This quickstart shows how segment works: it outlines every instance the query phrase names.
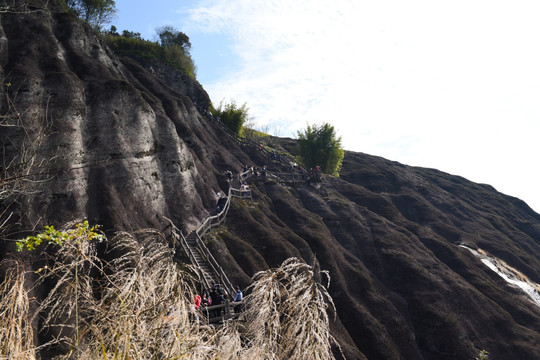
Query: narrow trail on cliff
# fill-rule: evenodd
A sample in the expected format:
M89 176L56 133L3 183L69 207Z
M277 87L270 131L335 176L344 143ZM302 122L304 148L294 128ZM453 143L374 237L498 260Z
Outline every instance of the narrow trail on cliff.
M235 294L235 289L222 267L215 259L211 252L204 243L203 238L210 230L224 223L233 197L253 201L252 192L247 182L251 179L256 179L266 181L274 181L279 184L294 187L314 183L319 187L322 180L320 171L308 173L288 155L277 155L274 150L270 151L263 146L236 134L229 129L217 118L207 115L210 120L219 124L225 131L227 135L246 150L257 155L262 155L275 165L277 171L268 171L266 164L259 167L247 166L235 176L230 170L223 174L228 177L229 188L226 197L218 191L216 214L208 216L197 229L192 231L186 236L168 219L172 226L175 243L180 245L181 249L188 257L197 270L200 282L204 289L210 289L220 284L228 294ZM232 311L227 300L224 305L223 319L234 319L235 315ZM239 188L235 188L232 184L238 184ZM213 320L209 318L209 322L214 322L218 319Z

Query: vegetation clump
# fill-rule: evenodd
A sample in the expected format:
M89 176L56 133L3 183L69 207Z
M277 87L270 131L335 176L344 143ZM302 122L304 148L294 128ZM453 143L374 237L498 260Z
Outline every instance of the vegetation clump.
M114 0L61 0L61 2L67 10L73 13L89 24L97 31L102 34L103 39L112 50L119 55L147 59L157 59L168 65L176 67L195 80L196 74L196 68L190 54L191 44L187 35L171 26L167 25L157 29L158 36L160 40L159 42L146 40L142 38L140 33L124 30L120 35L115 26L111 26L109 31L104 30L104 25L112 22L116 15L116 5Z
M321 167L322 172L338 176L340 171L344 154L341 143L341 137L337 137L334 127L327 123L320 125L308 125L304 132L298 131L298 141L300 148L299 162L306 168L315 168L317 165Z
M116 5L114 0L60 0L67 9L89 24L98 31L102 30L103 25L110 23L116 15Z
M133 32L125 30L120 35L117 31L116 27L112 26L109 31L102 33L103 39L112 50L119 55L133 57L137 59L156 59L161 61L166 64L177 68L195 80L196 74L196 67L190 53L191 48L191 44L187 35L171 26L165 26L157 29L160 42L143 39L140 33Z
M76 224L75 228L67 231L60 231L55 229L53 225L45 226L45 231L34 236L32 235L16 242L16 247L19 252L25 248L28 250L34 250L45 241L49 244L63 245L66 241L79 241L82 239L86 241L95 239L102 240L105 236L99 232L99 226L94 226L90 227L88 221L86 220L80 224Z
M30 311L30 299L25 284L27 280L27 274L21 263L10 260L3 260L0 264L0 276L3 280L0 284L0 359L7 359L28 360L36 358L36 353L33 336L32 321Z
M489 356L489 352L485 350L481 350L478 355L479 356L475 357L475 360L488 360Z
M207 324L202 313L197 313L193 306L195 290L193 277L180 270L172 260L173 252L162 234L154 230L143 230L133 233L120 233L109 240L101 234L97 237L84 222L71 229L59 232L48 226L40 238L51 237L53 245L40 253L46 264L37 271L39 278L28 291L25 285L25 272L20 264L16 266L8 265L13 269L0 285L0 358L21 359L49 358L62 359L176 359L186 357L192 359L235 359L240 358L263 359L334 359L330 347L332 339L329 332L328 306L334 306L325 288L315 281L311 267L295 259L286 260L280 268L257 273L245 301L245 322L229 322L216 327ZM33 342L35 329L30 325L37 323L36 318L40 318L40 344L37 348ZM47 292L43 298L32 300L28 292L45 286ZM32 248L40 251L33 238L23 243L25 249ZM36 312L29 311L31 300L39 306ZM55 237L67 237L66 241L56 242ZM98 243L102 254L98 256Z
M248 111L247 102L240 106L239 107L233 99L230 103L225 103L222 100L217 108L211 108L210 110L213 116L219 118L222 123L226 126L233 132L238 135L242 135L242 130L245 124L251 121Z
M327 311L329 306L334 310L332 300L325 287L315 281L312 267L291 257L278 268L260 272L254 275L250 289L251 294L246 298L247 306L246 316L248 325L248 332L255 352L262 351L267 354L272 354L272 359L334 359L331 349L333 338L329 332L329 319Z

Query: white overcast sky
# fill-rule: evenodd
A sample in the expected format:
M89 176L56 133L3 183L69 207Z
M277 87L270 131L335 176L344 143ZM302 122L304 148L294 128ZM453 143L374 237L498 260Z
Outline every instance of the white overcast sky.
M119 29L140 32L145 39L156 39L156 27L170 24L190 37L198 80L208 92L214 104L233 99L240 104L246 102L258 126L280 136L296 137L296 132L310 124L328 122L334 125L345 149L380 156L409 165L429 167L493 186L498 190L526 201L535 211L540 212L540 166L537 160L540 149L540 1L536 0L423 0L207 0L199 1L159 0L151 2L139 0L116 0L118 19L112 23Z

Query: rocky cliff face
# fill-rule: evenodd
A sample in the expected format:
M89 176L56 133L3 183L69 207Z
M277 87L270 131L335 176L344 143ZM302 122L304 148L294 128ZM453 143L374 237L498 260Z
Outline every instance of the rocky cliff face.
M118 59L91 29L68 13L50 12L46 9L34 9L29 13L5 13L1 19L2 45L1 64L6 93L3 100L3 111L8 114L10 101L15 101L16 112L20 114L19 127L3 130L4 146L9 146L13 140L16 149L43 130L45 137L38 153L46 163L34 167L33 172L46 171L47 185L30 184L36 195L22 200L20 217L25 224L48 222L62 222L88 217L89 221L102 223L108 228L133 229L161 224L163 215L175 219L183 227L195 226L214 204L214 192L220 189L216 177L226 165L240 163L226 150L232 145L220 130L201 117L194 104L208 108L209 99L203 89L186 76L169 67L146 64L146 68L128 58Z
M207 242L234 282L246 286L254 272L277 265L292 255L331 273L330 291L338 308L333 330L348 359L473 359L480 349L490 350L490 359L540 359L540 308L523 293L510 285L459 244L482 249L518 270L533 282L540 283L540 217L521 201L498 193L493 188L430 169L415 168L365 154L346 152L341 178L324 176L320 189L307 185L295 188L260 179L253 181L254 202L234 201L225 226ZM223 172L228 169L237 171L245 164L278 166L258 154L245 151L228 138L221 128L201 115L210 102L202 87L174 69L155 62L141 62L115 56L90 28L55 6L36 1L23 12L0 14L0 65L3 78L2 115L11 126L0 127L4 169L12 159L25 165L29 173L39 173L18 184L23 193L2 199L2 211L14 200L7 212L18 230L26 230L46 224L60 225L85 218L103 225L107 231L132 230L149 227L164 230L168 217L184 230L194 229L215 207L215 193L227 189ZM41 139L32 163L20 162L20 147L31 149L35 139ZM295 141L276 138L274 145L295 153ZM4 240L2 250L4 254L13 248Z

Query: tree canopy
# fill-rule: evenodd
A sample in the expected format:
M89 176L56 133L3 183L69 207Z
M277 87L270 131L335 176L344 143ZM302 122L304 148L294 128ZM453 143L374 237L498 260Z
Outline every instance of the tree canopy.
M300 148L299 162L306 168L315 168L317 165L321 167L322 172L337 176L338 177L344 155L344 151L341 144L341 137L337 137L333 126L327 123L320 125L308 125L304 132L298 131L298 141Z
M222 101L217 109L211 109L212 114L220 119L222 123L226 125L229 129L236 133L240 135L242 128L245 123L250 120L248 113L248 108L246 103L240 106L239 107L233 99L231 103L225 104Z
M168 47L179 46L188 54L191 48L191 44L187 35L170 25L166 25L157 29L156 30L160 39L161 46Z
M114 0L64 0L69 9L75 13L80 18L88 23L97 30L101 31L104 25L111 22L116 15L116 5Z

